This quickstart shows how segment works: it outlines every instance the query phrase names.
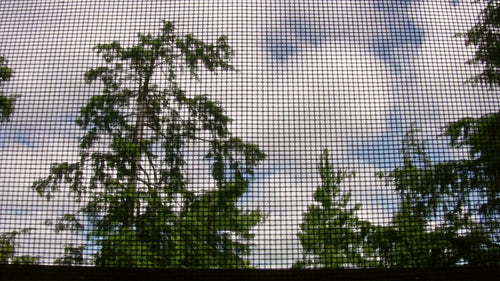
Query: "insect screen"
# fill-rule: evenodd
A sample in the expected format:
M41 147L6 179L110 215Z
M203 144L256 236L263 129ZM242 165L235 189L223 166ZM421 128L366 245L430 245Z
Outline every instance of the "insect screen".
M0 1L1 96L0 107L0 263L105 267L194 269L255 268L259 269L362 268L408 268L499 265L500 166L499 33L499 1L292 1L62 1Z

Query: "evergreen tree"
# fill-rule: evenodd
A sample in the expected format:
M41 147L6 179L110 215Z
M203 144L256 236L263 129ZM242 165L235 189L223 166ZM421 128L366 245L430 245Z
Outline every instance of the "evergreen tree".
M351 192L341 192L341 185L345 178L352 175L342 171L335 171L330 163L328 150L325 149L321 157L319 171L322 183L314 193L314 202L308 209L304 216L298 236L302 245L304 258L293 266L297 268L329 268L352 267L366 267L372 265L371 252L366 242L371 226L368 222L360 220L356 214L360 207L351 203Z
M427 156L424 145L416 139L415 130L410 129L407 134L403 143L403 151L404 165L390 172L382 175L387 181L389 186L394 187L400 198L399 208L395 213L391 223L386 226L379 226L370 238L380 258L381 267L436 267L455 266L461 264L470 264L479 265L485 249L490 249L493 244L484 227L476 220L478 212L471 201L474 197L474 184L469 177L471 170L463 170L456 162L452 161L433 164Z
M490 217L490 222L499 219L500 211L500 157L497 152L500 151L500 112L486 114L479 118L465 118L451 123L446 130L446 135L451 137L452 145L459 147L470 147L470 160L463 163L466 167L475 168L487 182L485 184L488 190L486 191L488 202L482 208L482 212ZM482 66L484 70L471 81L477 84L485 84L495 89L500 85L500 2L495 0L483 0L486 4L480 15L479 20L467 33L462 35L466 37L466 45L475 45L476 49L475 56L468 63Z
M390 187L394 187L400 198L399 207L395 212L391 222L388 226L379 226L372 239L380 257L381 267L425 267L445 265L450 265L446 257L441 256L450 246L440 230L432 229L431 221L435 213L439 193L434 187L432 166L425 152L425 147L416 140L415 130L410 129L402 143L403 165L386 174L382 174Z
M478 0L478 5L482 2L486 4L481 12L478 20L476 23L467 33L458 35L465 37L467 46L475 46L476 48L474 57L468 62L471 64L483 66L483 71L478 75L472 78L471 81L475 83L484 84L491 86L500 85L500 4L498 0Z
M486 114L478 118L464 118L451 123L446 127L445 134L450 137L452 146L459 148L466 148L469 152L469 158L455 161L448 164L447 169L448 174L458 174L460 181L469 183L468 189L470 193L474 192L487 200L479 206L482 227L492 239L492 244L480 251L471 251L480 255L474 259L476 264L491 264L491 260L500 260L500 158L499 154L500 148L500 111ZM468 63L481 66L483 69L481 73L470 80L473 84L487 86L496 91L500 85L500 2L496 0L483 0L484 6L476 23L467 33L461 35L465 37L467 45L476 47L475 55Z
M470 255L470 263L477 265L499 265L500 255L500 160L499 153L500 149L500 112L484 115L478 118L464 118L449 124L444 134L450 137L452 146L459 148L466 148L469 153L469 157L440 164L441 175L448 175L439 179L451 185L459 187L463 194L469 194L469 200L474 200L472 209L478 223L476 232L476 236L485 237L488 242L479 249L464 249L465 254Z
M230 62L232 51L224 37L218 38L216 44L208 44L190 35L177 35L171 22L163 22L161 32L155 36L138 34L138 44L125 48L118 42L98 45L94 48L104 59L105 65L91 69L84 74L88 83L101 82L102 93L94 95L82 109L77 123L85 132L80 143L80 161L73 163L56 163L52 165L49 176L34 183L33 188L50 200L56 191L68 192L81 207L76 213L68 213L54 225L59 229L81 231L89 228L88 241L96 244L95 263L101 266L154 267L220 267L219 255L224 255L229 265L244 266L240 256L243 251L226 251L224 246L240 243L242 248L248 249L251 236L248 231L262 219L258 211L248 214L240 212L235 206L236 198L244 193L248 185L240 183L244 179L250 179L254 168L265 156L257 147L232 136L228 128L230 119L219 105L203 95L191 97L178 86L177 79L178 73L185 70L195 77L202 66L210 72L232 69ZM189 149L197 146L208 147L205 156L195 161L209 161L213 164L211 174L217 185L199 189L191 188L186 173ZM226 196L219 196L219 207L211 207L205 197L223 191ZM60 262L71 263L72 249L78 249L73 246L68 248L69 258ZM218 221L204 221L199 219L227 215L231 217L218 217ZM91 223L86 228L83 219ZM250 215L252 220L244 221Z
M493 222L500 220L500 158L499 154L500 148L500 112L483 115L478 118L464 118L450 124L446 130L446 135L450 136L452 146L470 148L470 159L459 163L464 167L473 171L481 187L477 187L486 189L487 202L481 207L481 211L493 228L499 229L500 225ZM466 44L476 46L475 56L468 62L483 67L483 71L471 80L476 84L485 84L496 90L500 84L500 2L495 0L483 0L485 7L481 12L477 23L466 33L461 35L466 38ZM497 234L497 241L500 242L499 238Z
M445 128L445 135L450 137L452 147L469 150L469 158L431 164L428 160L423 149L414 142L405 145L412 150L405 154L405 165L385 175L396 187L401 197L401 206L390 226L379 228L373 239L385 265L390 266L445 266L463 264L479 266L497 266L500 259L500 160L498 154L500 147L500 112L486 114L478 118L464 118L451 123ZM476 47L475 56L468 62L483 67L483 71L468 81L474 84L484 85L496 90L500 83L500 2L495 0L483 0L485 5L476 24L466 33L460 35L466 38L466 45ZM416 157L420 159L416 164Z

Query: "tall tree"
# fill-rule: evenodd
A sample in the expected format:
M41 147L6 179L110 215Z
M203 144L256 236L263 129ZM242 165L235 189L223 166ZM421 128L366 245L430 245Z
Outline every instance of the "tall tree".
M8 120L14 108L15 97L11 95L5 95L2 90L4 83L8 81L12 78L13 74L13 70L7 66L7 60L2 56L0 56L0 123Z
M437 196L441 195L434 189L432 166L426 154L424 145L416 140L416 130L410 128L402 144L403 165L386 174L381 174L386 180L389 186L395 189L400 198L399 207L395 212L390 224L385 226L378 226L375 233L371 238L380 257L380 265L386 267L424 267L449 265L447 258L440 255L446 250L442 248L449 248L448 242L440 230L432 229L431 220L435 214L434 210L439 200Z
M445 130L445 135L450 137L452 147L469 150L469 158L431 164L422 145L417 142L411 129L404 144L404 165L384 175L395 187L401 199L400 209L396 212L391 225L378 229L376 239L377 247L385 266L417 267L422 266L447 266L463 264L476 265L498 265L500 240L500 159L498 155L500 148L500 112L483 115L478 118L466 118L450 123ZM475 84L488 86L494 89L500 85L500 2L496 0L484 0L485 5L476 24L466 33L461 35L466 38L466 45L473 45L477 48L475 55L468 63L483 66L483 71L468 81Z
M103 57L105 65L91 69L84 74L88 83L101 82L102 93L94 95L82 109L77 123L85 132L80 141L80 161L73 163L57 163L52 165L49 176L34 183L33 188L49 199L58 191L68 191L81 206L77 213L67 214L55 224L59 229L83 231L84 220L90 222L89 241L96 243L95 264L103 266L173 267L216 267L220 265L216 259L202 264L190 261L204 258L189 245L204 245L207 252L222 253L227 230L232 232L230 242L239 241L248 248L249 230L262 219L258 212L250 213L255 219L245 222L246 214L232 211L233 218L219 218L224 224L201 225L192 217L217 216L217 213L204 213L203 204L208 204L205 196L223 189L229 196L220 198L220 204L227 208L235 208L235 195L241 195L248 186L237 185L243 179L250 179L254 168L266 156L257 147L232 136L228 128L230 119L219 105L203 95L189 96L177 85L178 72L187 71L196 78L198 70L202 67L211 72L233 69L230 63L232 51L225 37L218 38L216 43L208 44L190 35L177 35L173 23L164 21L160 32L156 35L138 35L138 44L124 48L119 42L97 45L94 49ZM186 172L188 161L203 162L209 160L212 166L211 173L216 185L198 189L190 187ZM205 155L197 155L191 160L189 150L196 146L207 147ZM241 266L239 252L233 250L228 258ZM215 242L205 240L211 237L219 240Z
M400 198L399 207L389 225L377 227L370 239L380 258L381 266L390 267L434 267L455 266L461 264L471 264L478 265L482 263L485 250L490 248L494 245L486 230L477 220L478 211L473 201L475 192L474 183L469 177L472 170L465 169L453 161L432 164L426 153L424 144L416 139L416 130L410 128L402 145L404 164L390 172L382 175L387 181L390 187L394 187Z
M294 264L295 268L330 268L353 267L366 267L372 265L370 249L366 240L371 229L370 223L359 219L356 214L360 207L351 203L351 192L341 192L341 185L345 178L352 175L342 171L335 171L330 163L328 150L325 149L322 154L319 166L319 172L321 179L321 184L314 193L314 203L308 209L304 216L301 230L298 234L303 250L304 259Z
M467 179L471 184L470 188L475 190L479 194L484 196L487 200L479 207L483 222L494 239L496 248L500 247L500 158L499 154L500 148L500 111L492 113L486 114L478 118L464 118L451 123L447 126L445 134L451 138L451 144L458 148L466 148L469 152L469 158L454 162L455 170L467 175ZM496 0L483 0L484 6L475 25L466 33L461 35L466 38L466 45L476 47L475 56L468 62L483 67L482 72L470 80L477 85L485 85L496 91L500 85L500 2ZM500 251L496 249L497 257Z
M450 123L445 130L445 135L450 137L452 147L469 150L469 157L462 159L431 164L422 145L417 142L411 129L404 145L404 165L384 175L395 187L401 199L400 209L396 212L391 225L378 229L375 240L384 265L408 267L448 266L462 264L477 265L498 265L500 240L500 159L498 155L500 148L500 112L483 115L478 118L466 118ZM466 45L473 45L477 48L475 55L468 63L483 66L483 71L468 81L475 84L488 86L494 89L500 85L500 2L493 0L484 0L485 5L476 24L462 36L466 37Z

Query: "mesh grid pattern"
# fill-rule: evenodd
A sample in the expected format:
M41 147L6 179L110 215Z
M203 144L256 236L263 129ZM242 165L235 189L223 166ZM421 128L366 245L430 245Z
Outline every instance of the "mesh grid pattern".
M456 35L472 29L484 4L465 1L130 1L1 1L0 6L0 54L14 74L2 83L2 94L16 97L13 114L0 124L0 223L2 263L23 263L186 268L211 268L252 267L264 269L343 267L351 268L447 266L469 264L498 266L497 189L498 159L479 157L497 153L499 96L498 87L464 82L481 72L481 66L466 63L474 56L474 47L465 47L465 38ZM118 41L125 48L139 45L138 33L159 35L165 20L173 22L179 41L186 33L210 45L223 35L234 52L230 61L235 70L218 69L216 75L200 62L196 78L189 74L189 66L182 59L176 67L175 84L159 71L150 80L173 97L172 84L185 92L185 107L178 111L180 118L202 118L192 112L207 110L208 102L193 109L195 97L205 97L232 120L226 125L230 135L220 136L205 127L185 139L173 155L158 143L147 146L155 161L143 150L138 165L144 169L134 187L136 204L129 218L113 218L110 226L97 226L109 213L126 211L127 193L118 189L132 186L133 157L127 158L125 144L114 149L117 140L128 140L125 127L120 137L112 136L120 125L102 131L102 138L89 150L82 149L83 136L99 125L78 126L91 97L107 95L100 76L90 85L83 77L88 70L122 61L127 68L127 59L106 63L94 46ZM112 150L121 158L128 173L120 178L119 163L106 164L108 175L117 181L98 180L95 190L91 188L92 175L96 175L95 158L87 158L87 166L78 168L83 172L83 195L77 201L67 182L58 182L59 191L36 190L37 183L49 177L54 163L78 163L85 151L106 153ZM488 139L493 151L470 156L474 143L456 147L444 133L448 125L467 117L471 124L489 124L479 139ZM139 116L139 86L148 76L142 73L139 80L123 82L122 86L137 90L130 102L117 106L126 116ZM161 160L169 155L182 157L181 176L175 177L173 165ZM64 229L60 218L77 213L78 230ZM251 145L266 155L252 166L245 154ZM90 213L87 194L101 196L103 208ZM146 176L156 174L157 169L169 172L169 186ZM166 139L175 144L174 120L166 117L163 132L174 132ZM230 146L228 154L216 147L214 139ZM148 209L157 195L162 207ZM173 179L182 181L182 191L174 190ZM153 136L154 129L144 131L144 140ZM137 125L138 117L127 117L128 123ZM239 148L230 137L238 138L243 144ZM216 165L224 165L219 180ZM159 114L172 113L167 105ZM480 211L491 206L491 213Z

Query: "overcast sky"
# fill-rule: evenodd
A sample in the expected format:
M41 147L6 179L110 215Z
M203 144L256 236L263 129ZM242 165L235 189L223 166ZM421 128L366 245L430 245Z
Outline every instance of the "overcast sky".
M257 144L268 154L241 205L263 209L269 215L266 223L256 229L256 247L252 257L254 264L264 268L281 268L290 266L300 256L300 246L296 236L301 218L319 181L316 168L321 150L327 147L337 168L356 172L357 177L346 182L355 200L364 205L360 215L377 223L387 222L395 205L394 192L373 176L376 171L386 171L400 164L399 144L410 123L420 127L433 161L441 161L453 157L439 134L443 125L460 117L474 116L499 110L500 100L494 92L464 84L465 80L479 70L465 63L473 53L456 34L467 30L477 18L478 6L470 1L388 1L70 1L5 1L0 2L0 54L6 57L15 74L3 91L19 95L11 122L0 127L0 230L5 231L27 227L37 228L25 242L36 244L24 248L46 256L45 248L55 248L54 244L72 237L54 239L43 223L46 218L53 217L70 207L66 201L47 203L38 199L29 188L34 180L47 174L49 163L76 159L79 132L74 124L79 109L98 88L83 83L83 72L101 62L91 49L94 45L118 40L125 45L134 43L138 32L157 33L162 19L174 21L180 33L192 33L208 42L221 35L227 35L235 53L234 64L238 71L215 76L202 73L200 82L180 81L189 94L206 94L220 102L234 121L231 126L234 134ZM60 254L56 249L46 262Z

